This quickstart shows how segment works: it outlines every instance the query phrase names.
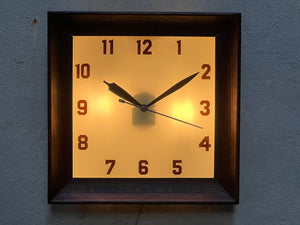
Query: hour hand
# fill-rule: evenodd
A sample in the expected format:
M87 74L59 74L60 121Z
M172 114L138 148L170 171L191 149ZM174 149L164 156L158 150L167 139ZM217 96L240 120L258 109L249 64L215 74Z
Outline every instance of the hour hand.
M103 81L104 83L108 85L109 90L121 98L126 100L136 105L141 106L141 105L138 101L122 88L115 83L109 83L105 81Z

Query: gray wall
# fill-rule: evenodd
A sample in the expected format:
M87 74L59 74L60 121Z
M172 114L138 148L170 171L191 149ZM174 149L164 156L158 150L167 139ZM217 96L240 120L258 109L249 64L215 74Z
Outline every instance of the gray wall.
M105 225L116 224L124 225L129 224L156 224L189 225L198 224L273 225L300 224L300 168L299 164L300 138L300 65L299 61L300 43L300 2L296 0L268 0L264 1L254 0L184 0L150 0L127 0L123 1L95 0L33 1L1 0L0 5L0 116L0 224L67 224L101 224ZM70 11L150 11L242 12L242 28L241 133L240 204L236 206L222 205L47 205L47 14L49 10Z

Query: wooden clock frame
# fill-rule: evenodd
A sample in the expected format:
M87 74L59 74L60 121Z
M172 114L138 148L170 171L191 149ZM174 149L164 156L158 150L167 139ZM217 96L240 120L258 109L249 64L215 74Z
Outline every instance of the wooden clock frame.
M48 123L49 127L48 180L48 203L55 203L233 203L237 204L239 200L239 135L240 81L240 50L241 28L241 13L235 13L149 13L86 13L48 12ZM215 170L214 178L207 179L197 178L72 178L72 35L102 35L153 36L157 35L174 36L216 36L216 98L215 127Z

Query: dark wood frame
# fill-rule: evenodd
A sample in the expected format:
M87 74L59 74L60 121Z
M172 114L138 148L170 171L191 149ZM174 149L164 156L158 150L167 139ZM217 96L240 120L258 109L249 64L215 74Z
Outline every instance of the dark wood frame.
M237 204L239 200L239 135L240 61L241 13L220 14L216 13L150 13L84 13L48 12L48 101L49 113L48 117L49 129L48 196L48 203L233 203ZM72 35L129 35L208 36L216 36L216 114L215 145L215 176L211 179L198 179L192 178L182 179L154 179L142 178L126 179L120 178L106 179L72 179Z

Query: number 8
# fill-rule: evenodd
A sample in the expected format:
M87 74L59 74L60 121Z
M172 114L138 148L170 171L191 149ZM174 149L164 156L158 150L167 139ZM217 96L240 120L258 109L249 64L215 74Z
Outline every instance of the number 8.
M85 135L79 135L78 138L78 149L81 150L86 150L88 147L88 137Z

